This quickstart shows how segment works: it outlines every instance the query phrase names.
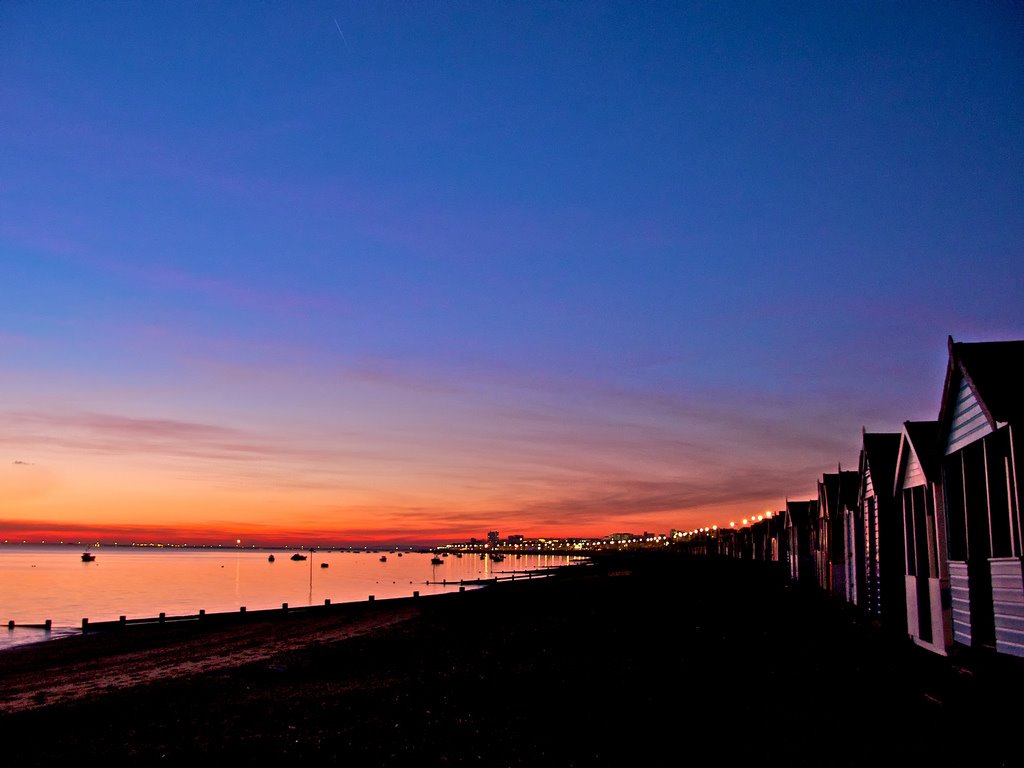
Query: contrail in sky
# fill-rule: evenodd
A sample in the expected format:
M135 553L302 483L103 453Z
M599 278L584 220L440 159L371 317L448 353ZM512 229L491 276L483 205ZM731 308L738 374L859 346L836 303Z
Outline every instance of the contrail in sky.
M336 17L333 18L336 27L349 53L351 52L350 47L349 47L346 39L338 21Z

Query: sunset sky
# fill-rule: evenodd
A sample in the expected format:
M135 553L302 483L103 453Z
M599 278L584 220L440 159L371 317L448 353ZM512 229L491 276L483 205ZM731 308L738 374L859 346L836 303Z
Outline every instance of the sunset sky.
M0 2L0 541L62 537L267 542L439 541L487 534L590 535L719 524L813 494L820 473L855 467L861 430L898 431L902 420L937 417L949 333L962 342L1024 337L1024 5L1009 2L903 3L18 2Z

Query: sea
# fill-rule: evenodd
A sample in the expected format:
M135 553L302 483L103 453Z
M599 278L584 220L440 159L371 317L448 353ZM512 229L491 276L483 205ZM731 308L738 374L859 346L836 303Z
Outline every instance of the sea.
M332 550L302 551L307 560L290 560L297 550L112 546L88 548L95 560L83 563L81 547L0 544L0 649L79 633L83 617L92 622L154 617L163 612L168 616L237 611L243 606L250 610L323 604L327 598L336 603L411 596L414 590L423 596L459 590L459 582L580 563L586 558L560 555L507 555L501 563L472 554L444 557L441 565L431 565L431 553L400 551ZM48 621L52 622L50 631L24 626Z

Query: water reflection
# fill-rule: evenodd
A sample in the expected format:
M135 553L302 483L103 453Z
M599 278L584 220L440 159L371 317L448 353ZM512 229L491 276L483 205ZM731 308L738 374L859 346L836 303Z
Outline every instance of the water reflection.
M170 615L236 611L243 605L252 610L290 605L317 604L366 600L371 593L378 599L411 595L415 589L423 596L458 589L460 582L567 564L579 560L564 556L528 555L498 563L471 555L444 558L442 565L431 564L432 554L409 553L380 562L378 553L309 552L306 561L291 561L287 554L270 563L266 551L155 549L103 547L95 550L96 561L82 563L80 548L0 546L0 627L0 647L43 638L42 630L21 629L18 625L53 620L53 635L80 628L82 618L98 621L154 616L162 611ZM14 631L5 630L9 619L17 622Z

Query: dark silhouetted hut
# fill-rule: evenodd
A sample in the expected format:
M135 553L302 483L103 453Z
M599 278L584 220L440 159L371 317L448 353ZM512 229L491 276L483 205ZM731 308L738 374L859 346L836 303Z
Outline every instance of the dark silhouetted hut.
M815 571L811 545L813 527L816 523L817 513L817 500L793 501L786 501L785 528L787 536L788 572L791 580L811 583L815 583Z
M723 528L718 531L719 545L719 554L726 557L735 558L739 557L738 551L737 534L736 530L729 528Z
M865 566L865 593L862 600L858 595L858 603L867 613L880 619L884 628L901 633L906 631L905 558L900 510L896 507L893 489L901 435L897 433L868 433L864 430L860 456L859 505L863 521Z
M948 536L948 551L954 640L965 645L995 646L997 652L1024 656L1024 580L1021 563L1020 469L1022 417L1022 394L1019 371L1024 363L1024 341L955 343L950 336L948 362L939 418L939 438L943 451L942 468Z
M867 590L866 583L866 566L867 562L866 539L864 528L864 520L860 506L860 476L858 472L857 495L852 504L840 497L841 513L843 518L845 599L852 604L861 605L866 599Z
M939 438L939 423L906 421L902 432L895 481L895 496L902 513L905 545L905 580L908 633L915 643L944 656L952 643L952 623L944 509L940 462L942 453Z
M859 474L855 471L842 471L840 466L838 473L826 473L818 483L818 506L815 564L818 583L823 590L846 600L846 547L843 509L856 506L859 480Z
M785 566L788 562L788 544L785 526L786 516L784 510L773 513L769 521L769 530L770 560Z
M771 561L771 543L770 528L771 518L769 517L752 524L751 529L753 559L763 562L767 562Z

